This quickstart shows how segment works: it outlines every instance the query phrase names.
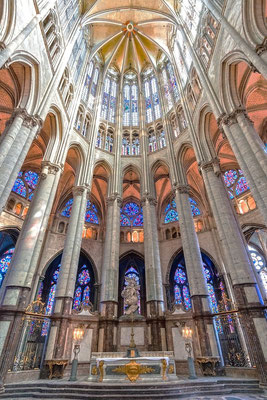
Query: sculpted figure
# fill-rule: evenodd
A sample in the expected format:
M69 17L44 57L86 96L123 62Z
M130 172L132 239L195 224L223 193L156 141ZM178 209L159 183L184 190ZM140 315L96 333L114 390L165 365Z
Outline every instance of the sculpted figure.
M126 315L129 315L135 312L138 308L138 291L140 290L140 286L138 285L137 284L135 279L134 278L126 277L125 279L128 284L123 290L121 294L124 299L125 303L128 307L126 311L125 310Z

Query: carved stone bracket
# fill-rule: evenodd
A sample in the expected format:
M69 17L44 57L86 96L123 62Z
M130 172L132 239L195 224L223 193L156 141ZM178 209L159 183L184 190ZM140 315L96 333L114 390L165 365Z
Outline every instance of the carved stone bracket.
M256 52L259 56L265 52L266 50L267 52L267 38L265 38L262 44L256 46Z
M189 185L175 184L173 186L173 190L175 194L177 191L181 193L182 194L188 194L189 196L190 192L190 187Z
M114 193L114 194L107 198L106 202L108 207L113 205L116 201L118 206L121 206L123 201L119 194L118 193Z
M253 123L247 114L246 110L245 109L240 107L240 108L235 109L234 111L227 115L225 114L219 118L221 119L221 124L228 126L231 126L238 123L237 117L239 116L237 115L243 114L250 123Z
M49 173L50 174L56 175L56 173L60 170L62 170L62 166L60 165L55 164L48 161L43 161L41 165L42 165L41 179L45 179Z
M75 186L74 188L73 186L72 193L73 191L73 196L82 196L84 192L88 190L88 188L84 186Z
M141 202L141 204L144 205L148 202L150 206L151 205L156 206L157 204L157 200L152 196L148 194L146 194L142 197Z

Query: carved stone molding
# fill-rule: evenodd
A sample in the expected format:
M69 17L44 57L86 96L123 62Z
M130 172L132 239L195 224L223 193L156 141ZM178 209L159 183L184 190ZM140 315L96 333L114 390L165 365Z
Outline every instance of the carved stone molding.
M114 194L107 198L106 202L108 207L113 205L116 201L118 206L121 206L123 201L119 194L118 193L114 193Z
M174 193L178 192L177 191L182 194L188 194L189 196L190 192L190 187L189 185L175 184L173 186Z
M88 190L88 188L84 186L74 186L72 190L74 198L76 196L82 196L84 192L87 192Z
M52 163L48 161L43 161L41 165L42 165L41 179L45 179L49 173L50 174L56 175L57 172L62 169L61 165L59 165Z
M214 158L208 161L203 161L199 163L199 171L202 172L203 170L208 172L209 171L215 172L217 176L221 172L220 167L220 163L218 158Z
M243 114L249 122L253 123L252 122L247 114L246 110L243 108L238 108L234 110L234 111L227 115L225 114L219 118L221 118L221 124L225 125L230 127L231 126L238 123L237 117L239 116L237 115Z
M148 194L146 194L142 197L141 202L141 204L144 205L148 202L150 206L151 205L156 206L157 204L157 200L152 196Z
M265 38L262 44L256 46L256 52L259 56L265 52L266 50L267 52L267 38Z

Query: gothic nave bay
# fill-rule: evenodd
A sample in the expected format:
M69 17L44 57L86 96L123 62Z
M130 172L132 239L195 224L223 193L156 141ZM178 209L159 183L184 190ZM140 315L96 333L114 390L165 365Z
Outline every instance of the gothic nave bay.
M0 398L133 399L173 398L224 399L265 399L267 382L267 72L267 0L24 0L0 0Z

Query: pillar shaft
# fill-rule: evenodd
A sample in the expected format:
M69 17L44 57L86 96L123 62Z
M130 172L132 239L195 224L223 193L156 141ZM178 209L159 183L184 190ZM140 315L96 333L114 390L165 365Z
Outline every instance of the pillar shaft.
M18 174L21 168L29 150L33 140L36 134L40 127L41 122L38 118L34 117L27 117L24 121L20 130L19 134L15 139L10 149L8 154L5 159L5 161L1 168L0 183L0 211L2 210L6 203Z
M224 253L227 267L231 277L233 285L242 284L255 284L255 278L252 270L252 266L241 230L228 195L220 173L219 172L215 173L216 164L210 163L202 163L202 174L205 185L213 214Z
M248 182L250 189L260 211L267 225L267 172L266 168L267 162L266 163L267 157L259 137L253 126L247 117L243 110L236 110L235 112L223 117L221 123L239 164Z
M52 164L48 162L43 162L42 171L40 175L40 181L35 191L34 196L17 242L15 250L7 276L4 282L4 286L6 291L4 295L3 303L6 304L5 298L10 298L9 292L12 288L25 287L30 289L32 286L33 279L37 266L44 237L48 222L61 172L61 168L57 165Z
M56 294L57 303L59 303L59 299L64 298L68 298L72 299L74 293L76 278L82 240L82 235L84 223L87 201L87 187L78 186L73 189L73 202L69 224L64 244L64 248L61 262L61 266L57 285Z
M3 163L14 141L22 126L24 119L24 118L27 114L25 110L15 109L12 115L7 123L4 131L2 135L1 134L0 149L0 168Z
M161 302L163 307L164 298L163 291L163 287L161 267L160 258L159 245L156 210L156 201L151 197L147 196L142 199L143 208L144 226L144 235L145 239L144 244L145 255L146 275L146 297L148 302L152 301Z

